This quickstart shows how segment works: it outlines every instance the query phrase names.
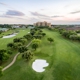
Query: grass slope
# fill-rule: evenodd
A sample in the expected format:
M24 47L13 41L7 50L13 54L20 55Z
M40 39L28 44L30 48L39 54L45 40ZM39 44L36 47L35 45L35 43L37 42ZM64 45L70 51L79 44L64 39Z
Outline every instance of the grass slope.
M41 42L40 48L39 48L35 51L34 52L34 56L33 60L29 61L31 62L26 62L25 60L19 59L15 62L15 64L5 71L4 70L4 74L0 79L1 80L80 80L80 43L73 42L65 39L57 32L53 32L45 29L43 31L47 34L46 37L45 36L42 40L42 44ZM42 59L46 59L49 64L49 65L44 72L40 73L35 72L32 68L31 65L32 67L32 62L36 59L38 58ZM55 42L51 44L51 43L48 42L46 38L48 38L49 37L53 37Z

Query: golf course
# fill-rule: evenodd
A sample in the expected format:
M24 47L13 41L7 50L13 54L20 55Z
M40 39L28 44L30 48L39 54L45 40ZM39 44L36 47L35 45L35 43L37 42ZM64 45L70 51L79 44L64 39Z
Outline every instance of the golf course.
M47 29L42 29L43 32L47 34L41 39L41 42L38 48L32 52L34 54L32 59L31 60L27 62L26 60L22 59L21 54L18 56L14 64L10 67L4 71L3 72L3 76L0 77L0 80L80 80L80 42L76 42L71 40L66 39L63 37L62 36L58 31L51 31ZM30 29L25 29L27 30L22 31L24 30L19 30L19 33L14 37L5 39L1 38L0 39L0 49L6 49L7 47L6 45L11 42L12 42L14 38L21 37L30 31L28 30ZM46 60L46 61L49 65L43 69L45 69L45 71L44 72L40 72L40 73L35 71L34 69L33 71L32 64L36 59L42 59ZM50 37L54 39L54 42L51 43L46 39ZM15 53L11 55L13 55L13 56L17 53ZM31 50L31 45L29 47ZM10 60L9 64L11 62ZM4 63L3 67L5 65Z

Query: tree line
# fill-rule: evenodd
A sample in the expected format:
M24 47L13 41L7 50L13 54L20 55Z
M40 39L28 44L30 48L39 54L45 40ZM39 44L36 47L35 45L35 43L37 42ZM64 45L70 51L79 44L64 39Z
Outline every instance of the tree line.
M80 34L80 30L74 31L67 31L63 29L59 29L60 34L63 34L61 35L68 39L76 41L79 41L80 43L80 36L77 34Z

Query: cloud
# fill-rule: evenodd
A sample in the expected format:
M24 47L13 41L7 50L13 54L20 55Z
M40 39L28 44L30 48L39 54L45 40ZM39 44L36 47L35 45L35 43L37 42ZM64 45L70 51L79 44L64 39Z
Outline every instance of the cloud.
M5 15L18 16L24 16L25 14L23 12L16 10L12 7L9 5L5 3L0 2L0 4L9 8L13 10L8 10ZM2 11L0 11L0 12L4 12Z
M38 13L39 12L29 12L34 16L35 16L40 20L44 20L42 21L47 20L52 20L51 17L51 16L46 15Z
M9 18L13 19L11 18L22 20L28 20L23 18L18 17L14 17L7 15L1 15L0 17L3 18Z
M80 18L75 19L78 20L80 20Z
M17 16L24 16L25 14L19 11L13 10L8 10L6 13L6 15Z
M64 17L65 16L54 15L56 16L52 16L50 17L56 18L60 17Z
M25 14L19 11L13 10L8 10L7 12L2 15L0 15L1 18L9 18L20 19L18 20L22 19L20 20L26 20L28 19L22 17L25 15Z
M46 21L44 20L51 21L55 19L60 20L61 20L65 17L63 16L58 15L50 16L46 15L38 13L39 12L29 12L34 16L36 16L39 20Z
M30 12L33 16L44 17L49 17L49 16L41 14L37 12Z
M5 3L0 2L0 4L9 8L14 9L14 8L9 5Z
M46 9L41 9L39 10L44 11Z
M13 18L13 17L6 15L0 15L1 18Z
M39 21L39 19L35 18L34 19L33 17L29 19L30 21L35 22Z
M64 8L69 7L69 5L65 5Z
M27 20L27 19L16 17L17 19L26 20Z
M63 17L65 16L54 15L56 16L50 16L38 13L39 12L30 12L33 16L37 16L39 18L49 19L54 18Z
M1 5L8 6L7 4L0 2Z
M80 13L80 9L79 11L70 12L70 14L75 14Z

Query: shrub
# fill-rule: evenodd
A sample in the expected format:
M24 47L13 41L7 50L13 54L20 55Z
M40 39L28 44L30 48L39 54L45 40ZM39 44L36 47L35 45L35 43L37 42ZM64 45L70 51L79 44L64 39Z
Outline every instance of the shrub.
M7 51L8 54L12 54L13 52L10 50Z
M3 60L7 60L9 57L10 56L6 53L4 53Z
M42 36L45 36L46 34L47 33L42 33Z
M47 39L50 43L55 41L53 40L55 39L50 38L47 38Z

